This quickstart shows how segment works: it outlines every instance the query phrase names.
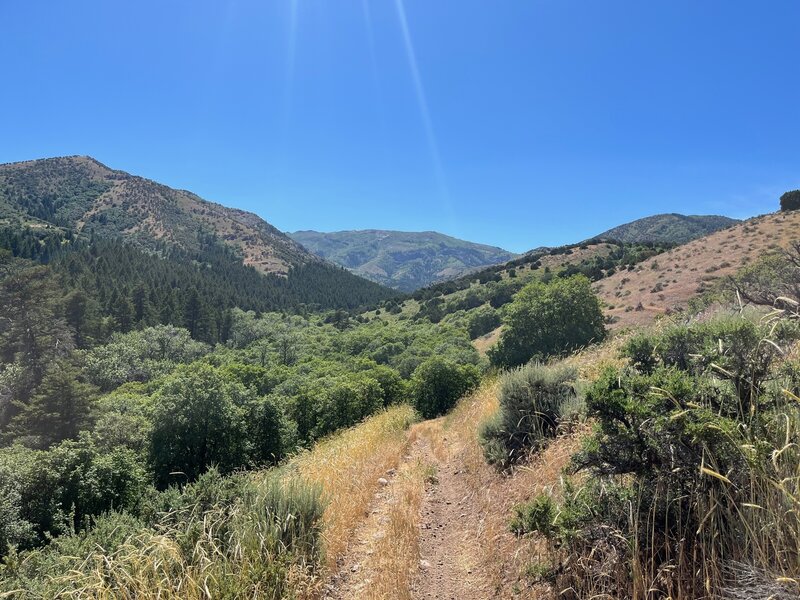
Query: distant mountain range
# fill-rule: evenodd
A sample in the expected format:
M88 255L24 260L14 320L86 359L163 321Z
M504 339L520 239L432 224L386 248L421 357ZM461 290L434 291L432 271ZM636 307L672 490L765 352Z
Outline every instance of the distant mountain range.
M408 232L377 230L359 230L327 233L312 231L297 231L288 235L315 254L345 267L354 273L371 280L396 289L409 292L434 283L458 277L466 272L513 259L516 255L500 248L465 241L435 232Z
M660 214L639 219L613 228L592 239L611 240L629 243L637 243L682 244L731 226L740 221L725 216L711 215L685 215L673 213L669 214Z

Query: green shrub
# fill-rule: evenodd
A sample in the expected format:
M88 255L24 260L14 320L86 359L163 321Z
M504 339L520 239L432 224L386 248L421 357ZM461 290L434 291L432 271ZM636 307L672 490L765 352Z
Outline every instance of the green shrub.
M241 384L227 380L218 370L206 365L195 364L190 367L181 367L166 380L152 398L152 431L150 455L157 483L162 487L175 482L192 481L214 464L226 473L245 464L247 456L246 407L253 395Z
M481 428L480 436L486 458L491 463L506 467L522 459L542 444L545 439L553 437L556 433L565 405L574 403L577 398L575 386L576 373L573 369L561 367L549 367L537 364L530 364L507 373L503 376L499 397L499 412Z
M480 380L480 373L474 365L461 365L439 358L433 358L421 364L414 373L411 384L414 406L424 418L432 418L442 415L454 407L458 399L468 392L476 388Z
M488 307L484 307L470 313L467 328L469 334L471 339L475 339L492 331L501 325L502 321L499 313L493 309Z
M554 530L557 508L551 497L545 494L540 494L531 501L515 507L514 510L515 514L510 524L511 531L518 535L522 535L526 533L537 531L546 536L550 536Z
M791 211L800 209L800 190L792 190L784 193L780 198L780 205L781 211Z
M525 286L505 309L504 328L499 343L488 353L493 364L506 367L521 365L533 359L544 359L550 356L563 355L592 343L600 341L605 337L604 319L599 301L586 277L579 275L564 279L559 278L550 283L534 282Z

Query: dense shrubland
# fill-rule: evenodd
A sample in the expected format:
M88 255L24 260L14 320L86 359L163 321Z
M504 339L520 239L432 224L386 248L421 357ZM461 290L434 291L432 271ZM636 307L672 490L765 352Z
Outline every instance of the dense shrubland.
M511 528L520 534L536 531L551 543L539 570L569 597L605 596L640 598L661 597L796 598L800 581L800 454L800 368L794 348L800 338L800 326L792 311L765 316L749 312L688 324L675 324L632 336L622 350L630 366L608 369L584 392L585 412L596 427L572 462L572 474L558 494L541 494L518 508ZM552 429L550 418L557 422L560 394L542 383L559 380L558 367L530 367L507 375L500 404L505 436L488 435L488 457L499 456L498 440L515 448L515 433L523 433L523 452L537 447ZM516 414L536 415L532 421L547 427L524 428L508 416L520 396L526 401ZM540 385L531 392L531 380Z

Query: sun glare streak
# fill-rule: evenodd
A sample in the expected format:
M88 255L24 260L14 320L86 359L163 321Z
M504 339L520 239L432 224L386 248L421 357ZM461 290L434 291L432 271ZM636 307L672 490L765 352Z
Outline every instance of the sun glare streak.
M447 209L452 219L452 210L449 193L432 122L424 88L419 70L415 52L409 29L403 0L394 0L402 33L408 62L414 85L418 103L438 185Z
M288 30L287 51L285 72L286 82L284 97L284 128L288 130L292 110L297 40L298 16L298 4L299 0L290 0L289 5L289 17Z

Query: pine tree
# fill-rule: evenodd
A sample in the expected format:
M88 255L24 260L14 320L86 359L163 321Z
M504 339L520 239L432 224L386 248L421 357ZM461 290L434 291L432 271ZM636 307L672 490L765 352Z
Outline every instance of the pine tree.
M96 389L90 385L79 381L80 371L72 365L64 361L59 361L48 369L41 383L28 403L19 405L20 411L9 424L7 438L20 439L27 445L39 448L46 448L63 440L76 438L79 432L88 428L93 420L93 405Z

